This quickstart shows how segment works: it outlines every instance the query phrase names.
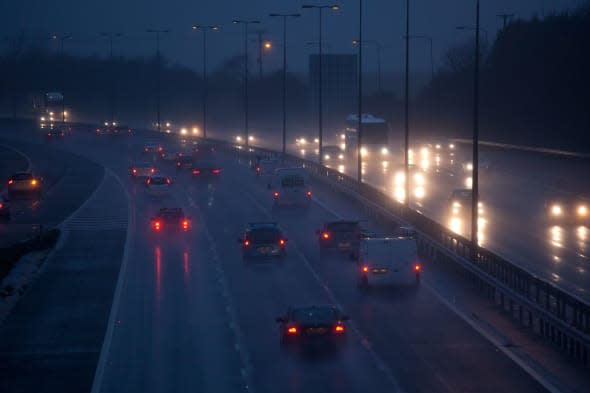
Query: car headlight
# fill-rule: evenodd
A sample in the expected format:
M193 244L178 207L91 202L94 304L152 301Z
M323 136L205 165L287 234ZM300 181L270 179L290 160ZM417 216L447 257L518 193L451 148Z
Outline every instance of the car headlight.
M458 201L454 201L452 204L453 207L456 208L460 208L461 206L461 205Z
M561 206L559 205L553 205L551 208L551 214L554 216L561 216L563 212Z
M578 206L577 210L577 214L580 216L585 217L588 215L588 210L587 206L583 205L579 206Z

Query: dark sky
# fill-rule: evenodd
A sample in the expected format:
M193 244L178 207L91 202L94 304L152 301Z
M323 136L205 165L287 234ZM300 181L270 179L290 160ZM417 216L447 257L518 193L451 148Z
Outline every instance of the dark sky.
M73 53L105 55L107 50L106 41L98 36L100 31L116 31L124 34L115 45L115 52L127 56L147 56L155 50L155 38L144 32L146 28L164 28L172 30L161 41L162 52L173 62L200 69L201 34L190 31L193 23L222 25L222 31L210 36L210 59L213 66L219 64L223 59L241 52L243 47L243 27L230 24L233 18L255 18L263 22L258 27L266 30L265 37L277 45L264 58L265 71L281 65L280 39L281 25L280 20L267 17L268 12L300 12L303 17L290 21L288 44L290 55L290 69L303 72L307 64L307 54L318 50L305 44L310 41L317 41L318 26L316 10L301 10L302 3L318 3L312 0L92 0L25 0L11 1L3 0L0 10L3 38L14 36L16 32L22 31L50 48L56 48L55 44L46 39L50 32L69 33L73 38L66 42L66 51ZM434 37L434 61L439 64L441 56L449 46L470 38L470 32L455 30L456 25L474 25L475 0L411 0L411 34L422 34ZM379 40L383 46L383 71L401 71L403 64L403 45L405 0L364 0L365 40ZM577 6L585 0L481 0L482 25L492 38L502 24L496 14L509 13L522 18ZM351 40L358 35L358 0L340 0L340 12L324 12L324 38L327 52L352 53ZM430 61L427 40L413 41L411 59L414 69L429 71ZM366 46L366 70L375 70L375 48ZM257 47L252 34L251 52L253 57Z

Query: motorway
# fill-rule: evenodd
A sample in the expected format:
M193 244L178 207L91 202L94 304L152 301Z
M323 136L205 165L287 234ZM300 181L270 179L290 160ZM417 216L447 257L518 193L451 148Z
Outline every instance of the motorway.
M325 221L340 217L360 217L360 208L318 184L314 184L314 202L308 211L272 211L269 193L243 161L218 153L224 169L219 182L196 182L186 174L176 176L172 168L160 167L177 177L173 192L167 200L154 200L145 193L144 187L129 180L128 167L138 156L144 139L140 136L119 140L79 134L64 142L63 148L95 160L107 168L107 177L86 209L89 215L109 215L109 211L121 211L121 197L128 195L130 212L124 253L110 251L121 250L119 226L111 226L80 228L81 223L97 223L92 219L70 222L71 233L59 253L60 264L76 266L76 256L83 252L91 269L79 269L85 276L77 291L96 287L91 274L107 260L123 258L110 323L94 383L94 392L166 392L195 391L226 392L303 392L453 392L544 391L540 385L499 350L448 309L427 287L384 287L363 295L356 286L355 268L350 259L334 256L320 258L314 231ZM282 351L274 318L284 312L288 305L317 303L336 303L352 317L347 341L341 351L313 354ZM289 238L288 255L283 263L243 263L236 239L248 221L278 220ZM181 206L192 216L194 227L189 237L156 237L149 228L149 219L160 206ZM16 335L15 319L24 318L21 305L16 318L9 319L2 333L11 332L16 340L0 345L4 362L13 376L27 375L15 352L22 335L40 335L53 343L50 330L43 335L41 326ZM81 341L89 354L82 363L89 365L98 353L88 341L105 324L103 319ZM54 297L40 305L46 318L58 300ZM388 231L387 223L368 222L369 230ZM49 391L42 384L29 379L29 391ZM87 372L79 372L80 387L89 382ZM68 350L79 355L81 343L76 341ZM76 229L88 231L91 236L76 237ZM114 279L112 285L99 286L101 294L114 287ZM115 266L108 263L108 277L113 277ZM436 281L436 277L425 272L424 281ZM16 382L5 392L19 391ZM33 294L48 289L35 286ZM99 301L96 296L89 296L90 304ZM104 304L87 309L104 310ZM90 322L85 322L82 330L90 329ZM30 352L37 351L32 340ZM79 304L76 312L85 315Z
M547 217L547 205L563 197L579 200L590 207L590 160L555 156L512 150L505 150L481 147L480 160L486 162L489 167L480 169L480 197L484 205L483 219L480 223L479 244L515 264L585 300L590 300L590 217L582 222L572 223L553 221ZM423 140L412 141L410 162L417 168L410 179L415 180L415 174L419 173L421 184L412 184L410 201L412 207L463 236L470 237L470 222L464 217L452 222L448 199L453 189L466 188L471 174L463 168L463 164L471 161L470 146L456 144L452 151L446 143ZM380 189L394 199L403 199L403 157L395 152L400 150L401 140L394 140L387 156L368 156L363 166L363 181ZM305 138L307 142L305 146L295 144L295 135L289 138L287 148L294 155L316 160L314 135L296 135ZM278 133L256 131L252 132L252 144L280 151L281 142ZM356 156L345 155L341 160L331 157L325 164L354 178L357 170ZM235 136L219 132L215 137L227 140L235 140ZM338 138L327 136L325 144L336 145L340 142ZM433 146L442 143L439 151ZM428 150L427 154L421 153L424 148Z

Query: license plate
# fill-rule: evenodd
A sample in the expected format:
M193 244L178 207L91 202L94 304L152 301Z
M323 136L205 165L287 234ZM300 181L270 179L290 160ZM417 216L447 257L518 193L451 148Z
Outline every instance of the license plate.
M308 334L322 334L326 333L326 328L309 328L306 330Z
M338 245L339 247L344 248L350 247L350 242L340 242Z
M387 273L387 269L383 268L374 268L373 270L372 268L372 273L375 274L385 274Z
M258 250L258 252L262 254L266 254L270 252L271 252L271 248L269 247L259 247Z

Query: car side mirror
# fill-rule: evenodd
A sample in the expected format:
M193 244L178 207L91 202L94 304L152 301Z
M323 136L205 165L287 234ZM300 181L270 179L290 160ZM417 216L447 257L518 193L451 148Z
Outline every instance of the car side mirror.
M275 318L275 321L278 323L284 323L286 322L286 318L284 317L279 317Z
M346 321L350 320L350 316L346 315L344 315L340 317L341 322L342 321Z

